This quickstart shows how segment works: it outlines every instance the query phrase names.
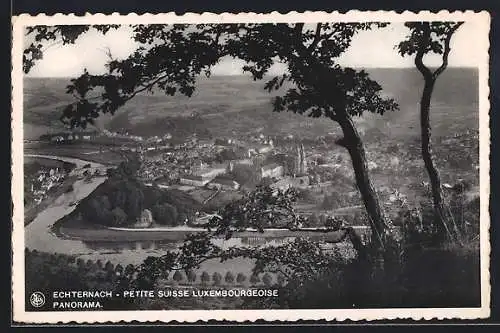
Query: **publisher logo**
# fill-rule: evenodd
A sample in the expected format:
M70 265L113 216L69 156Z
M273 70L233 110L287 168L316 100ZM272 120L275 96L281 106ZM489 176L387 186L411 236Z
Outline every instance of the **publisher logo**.
M32 306L37 308L42 307L45 303L45 297L43 293L37 291L37 292L32 293L30 297L30 302Z

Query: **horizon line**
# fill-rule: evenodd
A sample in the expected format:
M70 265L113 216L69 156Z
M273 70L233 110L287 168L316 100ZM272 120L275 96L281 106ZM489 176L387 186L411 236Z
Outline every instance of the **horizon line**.
M410 69L419 70L413 66L385 67L377 67L355 66L343 66L348 67L359 69L368 69L366 70L375 69L397 70L402 69ZM35 79L39 78L52 79L61 78L72 79L78 76L45 76L29 75L23 74L23 79ZM226 77L247 76L251 77L251 74L247 73L240 73L238 74L211 74L210 78L211 77ZM478 66L452 66L448 65L447 69L478 69ZM280 75L282 74L267 74L264 76L273 76ZM434 66L428 68L439 68ZM199 75L203 77L202 73Z

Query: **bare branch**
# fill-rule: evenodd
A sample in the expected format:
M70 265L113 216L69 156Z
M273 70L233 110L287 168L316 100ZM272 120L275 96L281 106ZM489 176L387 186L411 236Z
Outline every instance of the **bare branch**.
M296 35L297 33L297 37L301 38L302 36L302 32L304 24L305 23L296 23L295 28L295 30L294 28Z
M104 51L109 60L109 61L113 61L115 60L113 56L112 55L111 50L109 46L106 46L103 51Z
M321 23L317 23L316 28L316 30L314 38L311 44L307 49L309 50L307 51L313 51L317 46L320 40L321 36L322 25Z
M459 22L453 26L447 33L446 38L444 42L444 50L442 58L442 64L432 75L435 80L447 67L448 65L448 61L450 50L451 52L450 43L452 36L457 29L463 24L463 22Z
M127 101L131 99L137 95L139 93L152 88L153 86L163 79L165 79L168 75L169 74L164 74L149 82L150 83L143 84L140 86L144 87L136 90L131 94L124 99Z

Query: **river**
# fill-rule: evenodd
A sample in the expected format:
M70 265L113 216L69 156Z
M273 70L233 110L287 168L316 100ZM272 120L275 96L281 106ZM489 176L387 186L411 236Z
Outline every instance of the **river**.
M94 177L91 181L77 180L74 184L72 192L62 194L42 212L38 214L32 222L25 227L25 246L29 249L43 252L68 254L85 259L100 260L104 262L109 261L115 264L125 265L130 264L140 264L149 256L159 256L170 250L174 250L180 245L181 241L164 240L118 241L85 241L73 238L59 237L50 230L54 223L74 210L76 206L69 206L72 202L80 200L86 197L96 188L105 181L106 177ZM235 246L278 245L293 240L293 237L282 237L264 238L257 235L248 237L234 237L229 240L219 239L215 240L218 246L226 247ZM201 269L209 272L230 270L236 272L249 273L253 265L250 259L237 259L221 263L215 260L204 263ZM34 158L42 158L55 159L75 164L78 169L90 163L92 168L104 167L97 163L71 158L42 155L25 155Z
M42 252L68 254L84 259L100 260L104 262L109 261L115 264L120 264L124 266L128 264L140 264L149 256L159 256L170 250L176 249L182 242L156 240L152 241L94 241L84 241L77 239L59 237L50 230L54 223L74 210L77 206L70 206L71 202L77 201L86 197L105 181L106 177L95 177L89 182L82 180L77 180L74 184L72 192L62 194L43 211L38 214L32 222L25 227L25 245L28 249ZM223 263L213 260L204 264L201 269L210 272L230 270L237 272L249 273L252 266L251 261L247 259L237 259ZM228 240L216 240L222 247L250 245L259 245L264 242L269 245L280 244L290 238L263 240L256 237L248 237L246 238L235 238ZM90 163L92 168L104 167L98 163L72 158L44 155L25 155L30 158L52 159L74 163L78 169Z

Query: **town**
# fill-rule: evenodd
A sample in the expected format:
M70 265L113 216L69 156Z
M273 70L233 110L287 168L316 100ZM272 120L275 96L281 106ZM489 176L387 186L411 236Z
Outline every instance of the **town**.
M265 135L259 128L239 136L210 136L193 133L183 136L173 133L145 137L132 134L125 130L114 132L105 129L46 134L41 136L35 151L61 156L69 156L104 164L109 168L135 156L141 163L136 175L137 179L146 186L180 191L205 208L193 219L182 222L192 225L202 224L220 208L254 190L259 185L267 185L274 189L285 190L289 188L298 189L300 196L295 208L298 213L308 217L310 226L323 226L331 216L341 217L351 224L360 225L367 222L360 197L354 182L354 177L347 152L336 144L337 137L332 133L312 139L295 137L291 135ZM420 162L413 151L419 150L417 146L412 145L407 149L402 149L399 144L388 146L371 145L368 154L368 167L374 176L384 181L377 190L383 200L387 214L395 216L408 195L422 195L416 192L426 189L413 186L414 180L420 169ZM25 181L25 198L32 198L35 190L38 195L47 192L32 180ZM106 169L95 170L79 168L78 179L86 179L105 175ZM154 215L146 208L141 222L139 218L135 226L155 226L155 219L146 217ZM462 138L453 138L442 143L452 147L455 141ZM448 164L448 159L444 154L439 163ZM462 171L455 174L460 179L465 176ZM387 158L378 158L387 155L387 151L391 152ZM29 191L32 182L34 191Z
M341 162L345 154L339 149L334 153L335 140L333 136L320 137L316 140L305 140L290 136L266 135L258 132L242 137L224 137L208 138L194 133L181 139L170 133L160 136L143 137L129 134L126 130L119 133L103 130L57 133L41 135L39 142L47 144L55 150L61 147L70 147L74 153L81 147L86 160L112 153L120 154L126 159L131 156L137 157L141 164L136 177L147 186L156 186L162 189L174 189L184 192L213 212L227 204L254 190L259 185L266 185L274 189L285 190L293 187L301 192L301 199L297 206L298 211L303 214L310 215L312 224L316 225L324 223L329 215L342 204L359 207L359 199L352 180L348 180L350 169L342 166ZM333 181L338 180L340 174L347 182L347 190L343 190L343 197L352 198L351 202L342 202L333 198ZM99 170L91 173L82 169L85 177L99 176ZM155 223L138 221L137 225L150 225ZM196 220L202 223L205 219L201 218ZM142 216L150 216L147 211Z

